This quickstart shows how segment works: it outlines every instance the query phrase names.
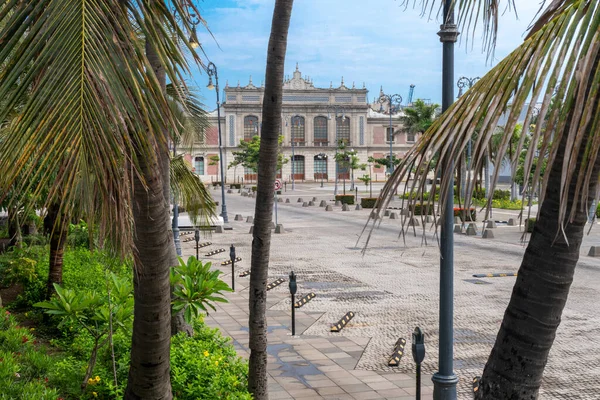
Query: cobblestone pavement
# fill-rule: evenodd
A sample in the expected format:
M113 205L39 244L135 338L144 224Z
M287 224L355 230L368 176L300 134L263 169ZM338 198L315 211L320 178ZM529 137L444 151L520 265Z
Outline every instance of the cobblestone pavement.
M342 212L340 206L329 212L318 206L320 199L332 204L332 188L297 184L297 189L280 197L291 199L290 204L278 203L278 222L285 227L285 234L273 234L269 275L270 279L285 278L287 282L269 291L270 399L299 398L352 399L383 398L409 398L414 392L414 365L410 351L411 331L418 325L425 333L427 354L423 366L424 398L431 398L431 375L437 370L438 322L439 254L432 224L417 229L417 237L411 233L399 238L401 222L384 216L363 256L364 240L357 242L369 214L368 210ZM521 228L500 224L494 231L495 240L455 233L455 371L459 377L459 399L470 399L472 377L480 375L496 335L514 283L514 277L485 278L473 279L475 273L517 272L524 250ZM596 303L600 288L600 259L587 257L589 247L600 243L600 235L595 228L584 240L580 260L555 343L550 354L540 395L542 399L597 399L600 391L600 338L597 334L600 324ZM249 269L251 246L250 224L244 220L254 212L254 199L232 193L227 198L231 231L212 235L213 249L235 244L242 261L235 266L238 271ZM207 319L208 323L219 327L234 339L240 354L247 355L247 278L236 278L236 293L228 296L231 302ZM289 333L290 308L287 276L292 269L298 277L298 297L313 291L317 296L297 312L299 337L291 337ZM387 367L387 360L398 337L406 338L408 352L397 367ZM340 319L349 310L357 314L340 333L329 333L330 325ZM506 220L518 213L498 210L493 213L496 220ZM307 201L317 197L316 207L302 207L297 197ZM193 255L193 241L183 244L184 254ZM243 215L244 221L233 221L235 214ZM216 255L215 260L224 261L227 256Z

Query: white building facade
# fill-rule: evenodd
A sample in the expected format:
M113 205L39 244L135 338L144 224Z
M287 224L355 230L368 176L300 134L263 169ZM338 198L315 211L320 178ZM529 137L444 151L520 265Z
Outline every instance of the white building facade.
M368 157L381 158L390 157L390 117L387 104L368 103L366 88L347 87L342 79L340 87L316 88L309 77L303 77L297 65L292 77L284 81L282 117L283 155L289 160L277 174L286 182L292 181L292 171L296 182L334 181L336 170L335 159L336 143L344 142L346 149L356 151L361 163L368 164ZM256 181L256 172L227 166L233 159L233 152L238 150L239 141L248 141L260 133L264 87L254 86L251 78L247 86L225 86L220 123L227 182ZM205 143L199 143L192 151L188 151L186 157L204 182L220 181L220 170L215 156L219 155L217 111L210 113L211 127L207 130ZM401 132L399 117L404 114L400 111L392 115L392 153L399 159L412 147L417 137ZM384 167L377 168L373 165L365 171L353 171L356 177L371 173L374 180L385 181L386 173ZM350 178L350 171L338 166L338 179Z

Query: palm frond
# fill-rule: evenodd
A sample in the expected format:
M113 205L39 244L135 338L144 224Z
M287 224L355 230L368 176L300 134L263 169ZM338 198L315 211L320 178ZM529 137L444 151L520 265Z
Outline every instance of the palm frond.
M188 38L189 26L179 27L164 1L131 0L127 1L98 0L86 2L75 0L40 0L34 2L2 0L0 8L0 122L15 117L15 122L0 144L0 188L29 192L38 199L47 191L46 204L58 201L63 209L79 203L84 209L98 209L113 243L119 243L122 253L131 249L131 177L136 173L137 157L153 158L167 149L166 137L161 133L176 125L160 86L145 55L145 43L136 36L136 29L141 29L147 41L151 41L171 82L178 86L187 70L186 61L176 42ZM98 204L90 205L92 196L82 196L82 190L95 187ZM14 117L16 107L20 112Z
M203 143L206 138L206 131L210 126L207 113L196 89L188 86L182 85L176 87L172 84L167 84L167 94L172 112L178 125L178 129L171 132L171 137L177 142L179 146L188 149L192 152L196 143ZM178 137L172 137L178 134Z
M210 226L212 221L216 216L216 205L210 193L197 175L191 171L191 166L188 165L182 156L178 156L171 159L171 166L170 170L171 178L171 190L179 200L180 204L184 206L188 212L192 223L196 226Z
M502 114L509 115L495 156L499 161L505 157L520 115L525 110L526 116L522 126L530 126L534 107L539 106L538 120L546 122L536 124L530 135L528 148L524 149L525 135L521 135L519 142L513 144L514 153L510 161L514 168L521 153L526 152L524 174L524 188L531 184L533 192L540 184L542 195L546 189L549 173L541 177L541 167L533 162L537 150L548 157L548 165L562 162L561 199L559 225L563 225L572 219L577 207L584 208L589 197L596 197L598 193L588 193L588 185L600 146L600 138L597 134L600 121L600 110L596 109L598 102L600 77L594 74L600 55L600 5L593 1L564 0L549 13L544 13L545 24L536 25L537 31L481 79L438 119L407 154L384 188L378 210L379 214L389 203L393 194L413 169L417 171L410 190L417 192L417 199L425 190L427 171L432 166L436 176L442 176L441 186L433 185L429 193L439 192L442 210L448 190L452 190L453 172L446 169L444 160L457 160L476 130L479 132L473 144L473 170L480 170ZM576 182L577 201L570 206L571 214L567 215L567 203L569 184ZM586 146L586 156L581 162L581 174L574 176L580 146ZM556 160L560 140L566 140L567 146L564 159ZM476 178L476 173L468 183L466 204L471 204L471 194ZM496 185L500 168L496 168L491 183L492 188ZM429 205L433 207L434 195L429 195ZM488 194L488 206L492 205L491 190ZM528 178L533 171L533 179Z

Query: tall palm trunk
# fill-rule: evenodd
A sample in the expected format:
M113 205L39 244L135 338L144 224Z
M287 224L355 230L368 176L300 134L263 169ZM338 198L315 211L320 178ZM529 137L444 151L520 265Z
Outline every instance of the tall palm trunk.
M568 139L568 123L551 170L544 200L520 268L515 286L494 346L483 373L477 398L482 400L533 399L537 397L548 355L554 340L568 296L578 258L589 207L577 206L574 220L565 226L563 236L558 225L561 179L565 149ZM600 160L596 159L590 185L590 193L595 194L600 168ZM579 153L574 177L583 172L581 166L587 140L584 139ZM575 196L576 178L569 188L567 215L571 212ZM591 121L583 132L586 138L591 138ZM597 73L598 57L591 76ZM587 105L595 110L599 104Z
M134 283L134 319L131 352L131 360L125 399L171 399L170 368L171 304L171 291L169 279L170 268L175 262L174 246L169 215L169 164L168 149L164 143L159 145L160 151L155 161L139 157L140 172L146 184L146 189L136 174L134 182L134 203L135 243L136 249ZM148 42L146 48L147 57L165 93L166 89L165 71L154 49ZM168 132L164 132L167 141Z
M47 284L46 298L49 299L55 291L53 283L62 284L63 278L63 268L64 254L68 233L68 218L64 215L60 215L60 204L54 203L48 208L48 222L46 229L50 236L50 245L49 270Z
M261 139L259 154L257 194L252 250L249 301L249 346L251 350L249 364L249 390L256 400L268 399L267 382L267 356L266 287L268 275L274 190L273 182L276 176L278 149L278 138L281 125L282 97L282 88L288 32L293 4L293 0L276 0L268 49L265 83L265 93L263 105Z

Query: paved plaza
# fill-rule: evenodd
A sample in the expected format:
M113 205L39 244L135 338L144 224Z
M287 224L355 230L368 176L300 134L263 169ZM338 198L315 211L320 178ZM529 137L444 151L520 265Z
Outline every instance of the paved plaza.
M363 255L364 238L358 241L370 210L344 211L337 205L330 213L318 206L322 199L333 205L332 186L320 188L318 184L297 184L294 193L289 190L279 197L290 199L290 203L278 203L278 222L286 228L284 234L273 234L269 272L269 282L285 277L284 283L268 292L270 399L308 398L343 399L413 399L415 391L415 367L410 349L412 331L417 325L424 331L427 354L423 366L423 399L432 399L431 375L437 370L438 333L439 250L431 224L416 228L416 234L399 235L402 221L383 217ZM455 371L459 377L459 399L471 398L471 381L474 376L480 375L494 341L514 283L515 277L473 278L473 274L517 272L525 248L522 242L522 227L500 224L494 230L494 239L455 234ZM596 227L585 238L570 295L556 339L549 358L540 395L541 399L597 399L600 391L600 338L597 334L600 324L596 303L600 289L600 259L586 256L590 246L600 244L600 234ZM242 261L236 264L236 293L227 294L230 303L222 305L205 320L232 338L241 356L248 356L248 279L237 275L250 267L251 244L250 223L244 222L254 211L254 198L243 197L235 191L227 196L230 225L233 229L211 236L212 244L205 252L234 244ZM313 291L317 296L297 311L296 337L290 336L290 300L287 278L292 269L298 278L298 298ZM387 361L399 337L407 339L406 352L398 367L387 367ZM350 310L356 315L340 333L331 333L329 327ZM504 220L517 216L518 212L494 210L494 220ZM186 256L194 254L194 241L181 243ZM227 259L227 252L204 259L219 263ZM306 207L296 201L300 196L307 202L317 197L316 206ZM231 267L223 266L224 280L230 282ZM212 195L220 201L220 191L214 190ZM242 214L243 221L234 221L235 214ZM401 207L398 200L392 207Z

